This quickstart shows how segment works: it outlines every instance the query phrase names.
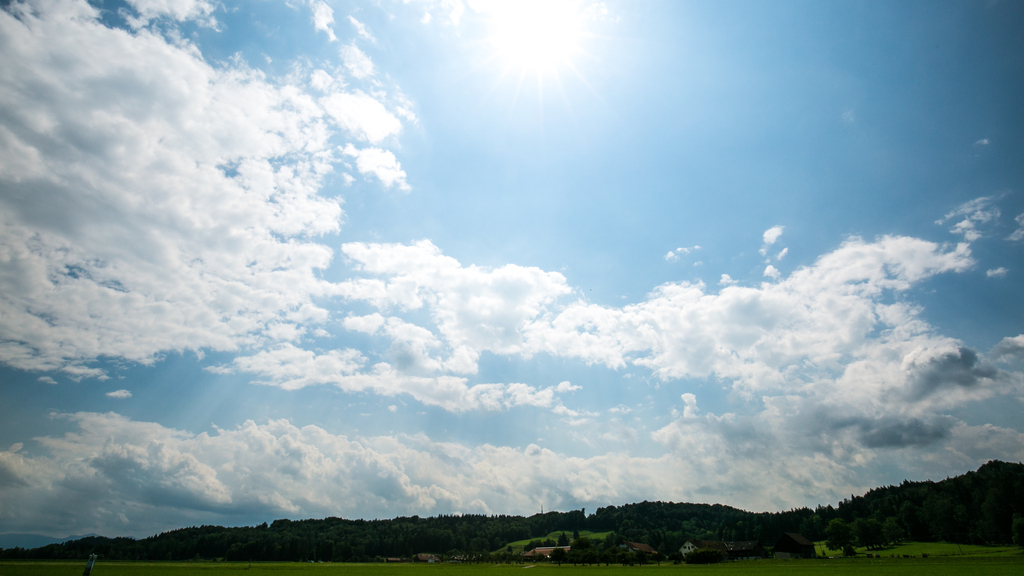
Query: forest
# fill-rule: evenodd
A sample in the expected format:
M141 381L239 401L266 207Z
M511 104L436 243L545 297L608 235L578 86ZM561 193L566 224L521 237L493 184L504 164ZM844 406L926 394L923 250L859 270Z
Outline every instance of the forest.
M354 520L335 518L296 520L281 519L251 527L204 526L183 528L141 539L92 537L30 549L0 549L1 559L83 559L94 553L107 560L176 560L199 559L302 561L310 560L367 562L424 553L480 560L511 552L509 542L547 537L551 532L614 532L604 540L593 543L599 550L625 541L646 543L667 557L689 539L730 540L756 540L770 548L783 532L798 532L815 542L827 538L826 529L835 519L889 543L902 540L989 544L1018 543L1024 535L1024 464L990 461L973 472L939 481L908 482L878 488L831 505L776 512L754 513L719 504L649 502L603 507L588 515L584 509L528 516L444 515L426 518L416 516L382 520Z

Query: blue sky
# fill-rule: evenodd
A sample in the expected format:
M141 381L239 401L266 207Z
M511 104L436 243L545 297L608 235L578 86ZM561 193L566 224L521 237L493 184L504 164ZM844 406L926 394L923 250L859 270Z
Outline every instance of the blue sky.
M509 2L474 0L210 2L206 0L31 0L3 4L0 30L0 533L142 535L193 524L250 524L282 518L537 512L653 500L720 502L759 511L831 503L878 485L959 474L991 459L1024 460L1024 308L1019 297L1024 260L1024 45L1022 7L1008 2Z

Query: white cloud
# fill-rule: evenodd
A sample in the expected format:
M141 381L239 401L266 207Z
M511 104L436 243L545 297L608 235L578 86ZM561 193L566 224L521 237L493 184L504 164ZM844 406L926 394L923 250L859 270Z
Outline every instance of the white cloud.
M38 382L45 384L55 385L58 383L52 377L46 376L42 376L37 379Z
M1007 237L1007 240L1013 241L1017 241L1024 240L1024 213L1023 213L1014 218L1016 223L1017 223L1018 227L1011 235Z
M348 19L350 23L356 31L359 36L372 43L376 43L376 39L364 24L352 16L350 15Z
M445 256L428 240L411 245L351 243L342 245L342 251L359 271L378 278L357 278L340 283L336 289L337 294L349 299L366 301L380 309L416 310L426 307L442 338L451 349L467 348L477 352L486 350L501 354L524 353L524 331L532 321L559 297L571 292L563 275L555 272L545 272L537 268L508 265L493 270L472 265L464 268L456 259Z
M723 286L728 286L733 285L738 282L732 278L729 274L722 274L720 278L719 284Z
M674 250L667 253L664 258L667 261L675 261L679 260L680 256L689 254L702 248L698 245L690 247L679 247Z
M406 181L406 174L392 152L374 147L357 149L353 145L347 144L341 153L355 158L357 170L362 174L373 174L388 188L395 185L401 190L410 192L411 188Z
M988 146L990 143L989 139L985 138L977 140L974 144L975 144L975 146Z
M664 379L717 377L732 380L739 389L775 387L792 381L805 366L816 365L821 369L840 369L880 340L871 335L877 330L897 330L885 339L886 343L897 335L909 344L929 329L917 319L915 307L905 304L884 304L881 299L887 291L903 291L926 278L945 271L962 271L973 265L967 244L945 252L940 245L907 237L885 237L871 244L853 237L836 250L819 258L813 267L799 269L777 283L754 288L726 285L717 295L705 293L704 284L670 283L658 287L645 302L620 308L605 307L580 301L526 324L524 348L562 356L572 356L618 368L630 363L649 367ZM806 378L819 378L812 372Z
M781 276L781 272L772 265L768 265L765 269L763 273L763 277L769 277L777 281Z
M983 233L978 226L992 225L997 221L1001 213L998 207L992 205L994 197L980 197L963 204L946 214L943 219L937 220L935 224L942 224L952 219L964 217L950 229L951 233L963 235L966 241L972 242L982 237Z
M806 441L766 424L692 412L657 431L653 438L670 450L659 457L637 457L621 451L581 459L532 444L522 448L483 444L475 446L435 441L424 435L356 437L334 434L318 426L297 426L286 420L246 422L237 427L196 434L131 420L116 414L81 413L62 417L75 428L65 435L37 438L43 453L0 452L0 468L11 481L0 494L9 530L51 533L125 533L120 514L128 519L135 537L204 521L223 524L255 523L264 517L342 517L363 518L468 513L528 514L537 510L539 494L551 509L570 509L641 500L692 501L725 501L744 508L778 510L836 500L872 485L881 467L836 460L823 452L792 453L783 440ZM897 450L889 452L885 462L911 467L935 466L944 471L939 461L951 459L953 470L968 470L993 457L1016 462L1024 457L1024 435L1011 430L953 422L942 443L911 458ZM637 431L625 426L617 428L614 441L636 443Z
M332 251L310 239L339 229L342 213L339 200L318 196L321 181L332 169L331 131L318 104L298 87L277 83L239 62L215 68L203 61L194 46L142 30L133 33L104 26L96 9L78 0L12 5L0 13L0 35L7 39L0 55L0 185L6 190L0 201L0 311L5 319L0 328L0 361L20 369L62 370L74 377L103 377L103 371L87 364L101 356L148 363L167 350L235 350L261 341L270 330L286 335L287 327L324 321L326 312L311 301L326 285L315 272L330 263ZM397 121L367 96L356 93L352 110L342 101L331 103L333 116L358 135L374 138L397 133ZM201 3L139 3L140 10L183 17L200 9Z
M788 253L788 248L785 248L775 255L777 256L774 258L778 261L782 260Z
M434 373L451 369L453 364L467 364L456 355L445 363L430 356L428 350L416 349L417 343L427 349L437 347L428 337L423 339L422 328L400 322L391 330L410 332L403 341L401 334L395 338L399 354L392 363L380 362L363 370L366 359L356 350L334 350L322 354L300 349L290 344L283 344L248 357L239 357L234 360L234 370L255 375L258 383L293 390L312 385L331 384L348 393L369 392L389 397L405 394L425 405L435 406L453 413L472 411L500 411L522 406L558 409L563 408L556 394L566 390L563 386L539 388L520 383L469 385L466 378ZM468 364L475 372L475 356ZM400 357L401 353L407 353L408 357Z
M321 69L316 69L310 76L310 85L314 88L322 92L325 91L333 84L334 80L327 72Z
M374 75L375 71L373 63L371 59L353 43L341 48L340 52L344 65L352 76L358 79L363 79Z
M763 233L763 245L759 251L761 255L766 255L769 247L778 241L778 240L782 235L784 230L784 226L775 226L768 229Z
M132 396L131 392L122 388L121 390L112 391L105 394L107 397L119 399L124 399L131 398Z
M339 92L324 97L318 102L342 129L348 130L354 137L376 144L389 137L397 135L401 130L401 122L377 100L361 91L357 90L351 93Z
M333 9L323 1L311 0L310 4L313 14L313 21L316 30L324 31L332 42L338 40L332 28L334 22Z
M1000 268L990 269L986 271L986 277L1005 277L1008 271L1005 267L998 267Z
M216 21L211 15L216 6L207 0L126 0L136 10L141 18L140 24L144 24L150 20L161 17L166 16L178 21L195 20L210 26L216 26Z

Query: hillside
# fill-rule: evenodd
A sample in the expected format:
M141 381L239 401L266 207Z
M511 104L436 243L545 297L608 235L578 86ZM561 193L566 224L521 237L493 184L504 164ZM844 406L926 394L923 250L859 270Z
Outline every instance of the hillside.
M1024 514L1024 464L990 461L974 472L936 482L904 482L897 486L881 487L832 505L770 513L754 513L718 504L647 502L600 508L588 516L584 510L539 514L527 517L470 515L421 518L417 516L372 521L331 518L292 521L284 519L251 527L207 526L184 528L142 539L91 537L29 549L13 548L0 551L0 559L60 559L85 558L92 552L116 560L177 560L197 558L225 558L229 560L296 560L369 561L383 557L408 556L417 553L482 553L505 550L510 543L546 537L554 532L609 532L602 546L624 540L645 542L665 554L677 549L688 538L759 540L770 547L782 532L800 532L812 540L822 540L824 527L836 517L851 523L859 519L875 519L896 527L905 538L917 541L944 541L967 544L1010 544L1014 514Z

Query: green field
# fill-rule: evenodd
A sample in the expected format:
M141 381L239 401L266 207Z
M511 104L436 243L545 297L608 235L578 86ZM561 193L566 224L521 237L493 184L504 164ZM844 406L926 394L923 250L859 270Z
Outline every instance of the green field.
M638 571L647 572L650 576L749 575L778 576L796 574L803 576L856 574L946 576L969 574L992 575L1019 575L1024 573L1024 556L1018 553L1012 556L968 556L919 559L870 559L862 558L827 560L764 560L728 563L706 566L674 565L670 563L630 567L614 566L529 565L355 564L252 563L228 563L182 562L152 563L98 562L92 576L188 576L192 575L213 576L220 574L288 576L514 576L530 569L529 576L634 576ZM83 572L84 562L0 561L0 576L78 576Z

